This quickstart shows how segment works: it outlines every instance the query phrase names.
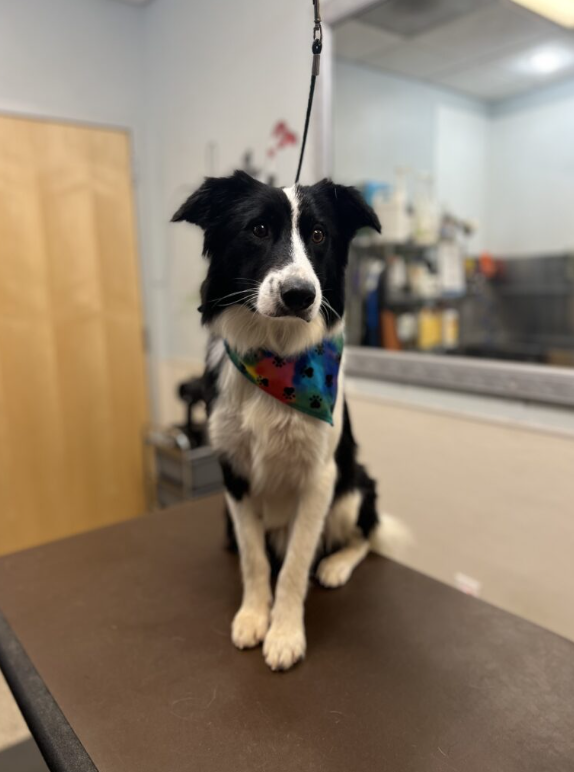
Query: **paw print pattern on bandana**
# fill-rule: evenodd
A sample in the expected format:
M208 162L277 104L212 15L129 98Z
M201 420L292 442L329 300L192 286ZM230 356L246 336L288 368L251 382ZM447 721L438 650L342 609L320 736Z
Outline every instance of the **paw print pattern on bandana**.
M303 363L303 364L301 368L301 375L305 378L311 379L313 377L314 373L314 368L312 367L307 365L307 363Z
M333 413L337 397L338 376L343 346L343 335L328 339L293 357L285 357L263 349L257 349L241 355L225 343L228 356L244 377L271 397L296 410L314 418L333 425Z

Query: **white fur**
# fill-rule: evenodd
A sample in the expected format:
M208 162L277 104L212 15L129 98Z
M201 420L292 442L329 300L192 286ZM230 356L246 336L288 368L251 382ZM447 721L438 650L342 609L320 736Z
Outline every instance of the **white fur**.
M303 617L303 607L308 585L309 572L317 547L331 500L336 477L336 467L333 457L321 468L315 467L316 475L314 479L301 487L299 491L299 500L294 506L295 517L293 522L287 551L278 580L271 618L271 625L264 641L263 652L267 664L274 670L287 669L304 656L306 644Z
M327 586L340 586L368 551L368 544L355 527L361 499L359 492L343 496L331 507L337 471L334 456L342 429L343 399L343 365L339 375L339 396L335 406L333 426L286 406L249 382L228 359L221 339L209 351L208 366L214 370L221 364L218 381L218 395L209 423L211 445L230 463L235 473L249 480L249 493L239 501L226 495L240 551L244 598L232 624L232 640L240 649L255 646L263 640L264 659L273 670L287 669L304 656L306 647L303 611L310 569L322 536L327 545L346 544L344 549L321 562L319 579ZM287 358L318 344L328 334L321 313L322 291L298 231L299 205L296 187L284 190L292 206L291 261L280 270L270 272L259 286L256 314L241 305L226 308L211 324L212 333L226 340L241 355L255 348L264 348ZM282 280L298 277L312 282L317 294L307 320L286 317L272 318L281 307L280 290ZM265 541L267 533L279 553L284 557L273 604ZM334 337L341 332L342 322L328 333Z
M291 510L301 488L312 482L319 469L332 458L339 439L342 422L342 399L337 399L334 417L334 427L284 405L249 382L227 358L223 363L218 382L219 394L208 426L212 446L231 462L235 471L249 480L252 496L263 510L259 514L266 517L271 528L287 525L286 518L278 515L281 510Z
M217 370L222 359L226 356L226 352L224 343L224 339L214 339L209 347L206 361L207 369L213 371Z
M330 551L338 544L345 544L355 536L356 527L358 516L359 508L361 504L361 495L359 491L354 491L338 498L332 506L327 519L325 527L325 547Z
M228 496L228 502L240 549L244 590L243 601L232 627L232 639L240 649L256 645L266 633L263 656L273 670L288 668L305 654L303 607L310 569L330 507L336 475L334 454L341 434L343 398L337 398L333 427L281 403L252 384L241 374L229 359L224 358L218 382L219 393L209 424L210 437L213 447L231 463L235 472L249 480L251 492L239 502ZM270 346L269 337L276 337L274 350L282 355L303 350L324 338L324 332L304 322L286 327L293 337L269 329L269 319L263 325L250 328L261 333L259 345ZM288 548L278 581L274 605L269 618L271 593L268 567L264 551L264 533L269 531ZM248 342L241 337L247 333L238 322L238 315L248 311L231 307L220 315L215 326L220 334L229 331L232 345ZM341 532L342 523L349 522L352 507L342 499L334 514L335 531ZM210 351L210 363L216 364L225 353L219 342ZM343 380L341 371L338 383L342 394Z
M357 526L358 515L362 500L361 493L356 490L338 498L331 508L325 526L325 545L328 551L338 544L347 545L320 561L317 571L317 578L323 586L331 588L340 587L348 581L354 569L364 558L369 552L370 544L363 536Z
M370 545L373 552L401 562L408 562L407 558L409 552L415 544L414 536L411 530L406 523L390 513L385 512L382 515L380 524L373 532L370 538Z
M364 558L369 553L369 542L363 538L356 536L347 546L323 559L317 569L317 577L319 581L324 587L333 588L339 587L346 583L350 577L353 570Z
M281 287L288 280L299 279L309 282L315 289L315 300L306 314L306 322L316 319L319 313L322 301L322 293L320 284L308 256L299 232L299 203L297 186L285 188L284 192L290 203L292 212L291 225L291 261L280 269L268 273L259 288L257 296L256 309L262 316L273 317L284 308L281 299Z
M215 319L211 325L212 332L226 340L241 356L256 348L263 348L285 357L291 356L312 347L324 339L326 332L324 317L320 315L309 322L293 317L286 317L275 319L261 316L238 304L227 309ZM333 335L341 331L342 323L333 330Z
M227 493L226 497L229 511L233 521L238 540L243 578L243 599L242 604L233 621L232 628L232 641L240 649L254 647L263 640L268 629L271 603L270 570L266 554L265 535L262 521L257 515L249 498L239 503Z
M232 626L232 640L240 648L252 647L262 641L265 660L272 670L286 670L304 656L306 647L303 612L310 568L322 535L327 545L343 543L348 545L322 561L317 576L325 586L336 587L344 583L367 553L370 545L356 529L360 493L354 492L342 497L331 507L336 475L334 455L341 434L343 403L343 372L339 377L340 395L336 402L333 427L281 403L249 382L226 356L219 342L210 352L210 362L216 363L223 357L218 384L219 393L209 424L211 443L232 465L235 472L249 480L251 491L238 502L228 495L227 499L240 550L243 581L243 600ZM265 533L270 533L277 551L285 556L277 584L273 607L268 563L265 552ZM274 349L283 355L293 351L297 338L300 351L322 338L312 339L307 331L310 326L291 326L292 340L285 335ZM237 332L233 345L242 339L241 327L236 325L238 309L229 308L218 318L218 328ZM267 321L261 328L261 345L268 346Z

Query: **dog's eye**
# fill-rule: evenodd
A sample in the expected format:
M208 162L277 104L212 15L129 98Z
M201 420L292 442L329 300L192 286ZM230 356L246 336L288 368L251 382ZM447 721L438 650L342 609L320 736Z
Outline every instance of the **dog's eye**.
M261 222L253 225L253 232L255 236L262 239L267 237L269 233L269 229L266 223Z
M319 244L323 242L325 238L325 233L322 228L316 226L312 233L312 240L315 244Z

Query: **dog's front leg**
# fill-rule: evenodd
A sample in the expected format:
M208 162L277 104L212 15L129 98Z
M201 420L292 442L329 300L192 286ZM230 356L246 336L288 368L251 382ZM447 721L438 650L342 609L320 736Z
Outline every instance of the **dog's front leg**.
M310 570L333 494L336 472L334 462L322 471L318 479L314 479L301 495L284 562L278 578L270 628L265 638L263 651L266 662L272 670L284 670L289 668L304 656L306 647L304 624L304 602L308 587Z
M263 523L254 510L253 503L249 496L244 496L240 502L235 499L227 492L226 497L229 510L234 526L239 549L243 584L243 597L241 606L232 623L232 642L240 649L255 647L264 639L268 629L272 596L270 582L270 568L266 553Z

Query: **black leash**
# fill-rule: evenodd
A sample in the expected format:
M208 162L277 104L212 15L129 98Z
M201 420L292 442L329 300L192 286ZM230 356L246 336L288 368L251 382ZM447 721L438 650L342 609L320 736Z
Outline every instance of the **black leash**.
M300 155L295 182L296 185L299 182L307 139L315 89L316 80L320 72L320 58L322 50L323 35L322 28L322 23L320 11L320 0L312 0L314 7L314 24L312 50L313 56L311 80L304 130Z

